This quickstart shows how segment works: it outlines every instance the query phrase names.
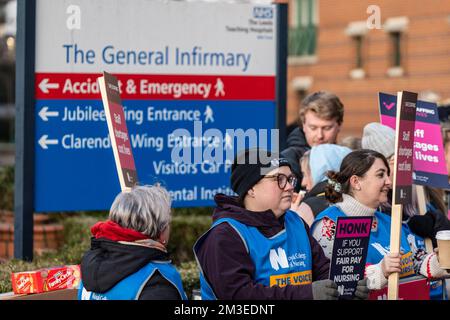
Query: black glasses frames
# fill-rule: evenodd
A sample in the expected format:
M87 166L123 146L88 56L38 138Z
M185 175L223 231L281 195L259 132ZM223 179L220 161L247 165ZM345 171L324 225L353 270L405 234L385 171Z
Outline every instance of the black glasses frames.
M289 183L290 185L295 188L297 185L298 179L293 175L288 176L280 173L281 174L273 175L267 175L262 178L275 178L277 179L278 187L283 190L286 186L289 181Z

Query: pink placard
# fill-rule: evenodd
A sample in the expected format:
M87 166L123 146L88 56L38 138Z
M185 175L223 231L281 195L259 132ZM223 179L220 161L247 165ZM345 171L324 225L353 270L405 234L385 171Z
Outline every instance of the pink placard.
M362 219L343 220L339 223L336 232L336 238L351 238L366 237L370 234L372 219L368 219L360 218Z
M127 128L126 123L124 112L122 106L110 100L110 110L112 125L113 126L114 138L116 142L121 167L126 169L135 170L135 165L131 145Z
M417 104L414 134L413 161L413 167L414 173L413 178L415 184L424 185L439 188L449 189L448 178L445 155L442 140L441 128L436 104L418 100ZM383 93L379 93L380 119L381 123L394 129L396 128L396 96Z
M420 122L416 122L414 148L414 166L415 170L440 174L447 175L446 163L445 161L444 150L440 136L440 126L435 124Z

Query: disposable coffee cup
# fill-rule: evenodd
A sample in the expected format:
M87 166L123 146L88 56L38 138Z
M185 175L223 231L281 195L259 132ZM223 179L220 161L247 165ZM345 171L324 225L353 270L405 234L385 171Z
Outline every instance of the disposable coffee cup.
M437 232L436 237L438 245L439 264L442 269L450 269L450 230L444 230L446 231L441 231Z

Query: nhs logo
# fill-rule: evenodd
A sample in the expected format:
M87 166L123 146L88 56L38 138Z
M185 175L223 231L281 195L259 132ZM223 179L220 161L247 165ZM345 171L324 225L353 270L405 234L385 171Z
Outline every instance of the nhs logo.
M262 7L258 6L253 8L253 17L256 19L272 19L273 17L273 8L271 7Z

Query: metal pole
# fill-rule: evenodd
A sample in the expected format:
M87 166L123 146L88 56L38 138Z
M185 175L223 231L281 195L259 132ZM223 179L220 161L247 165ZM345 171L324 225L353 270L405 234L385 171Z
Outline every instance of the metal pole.
M34 92L35 42L35 18L36 0L18 0L17 4L16 67L16 92L15 137L16 158L15 159L15 199L14 208L15 212L14 233L14 257L21 260L32 261L33 257L33 222L34 200L34 132L35 128L34 123L34 111L35 107Z
M288 12L288 3L277 3L277 11L276 54L276 98L276 113L277 117L276 121L279 131L279 152L286 148L286 108L287 94L286 90L287 76L287 62L288 40L287 34L288 30L287 18Z

